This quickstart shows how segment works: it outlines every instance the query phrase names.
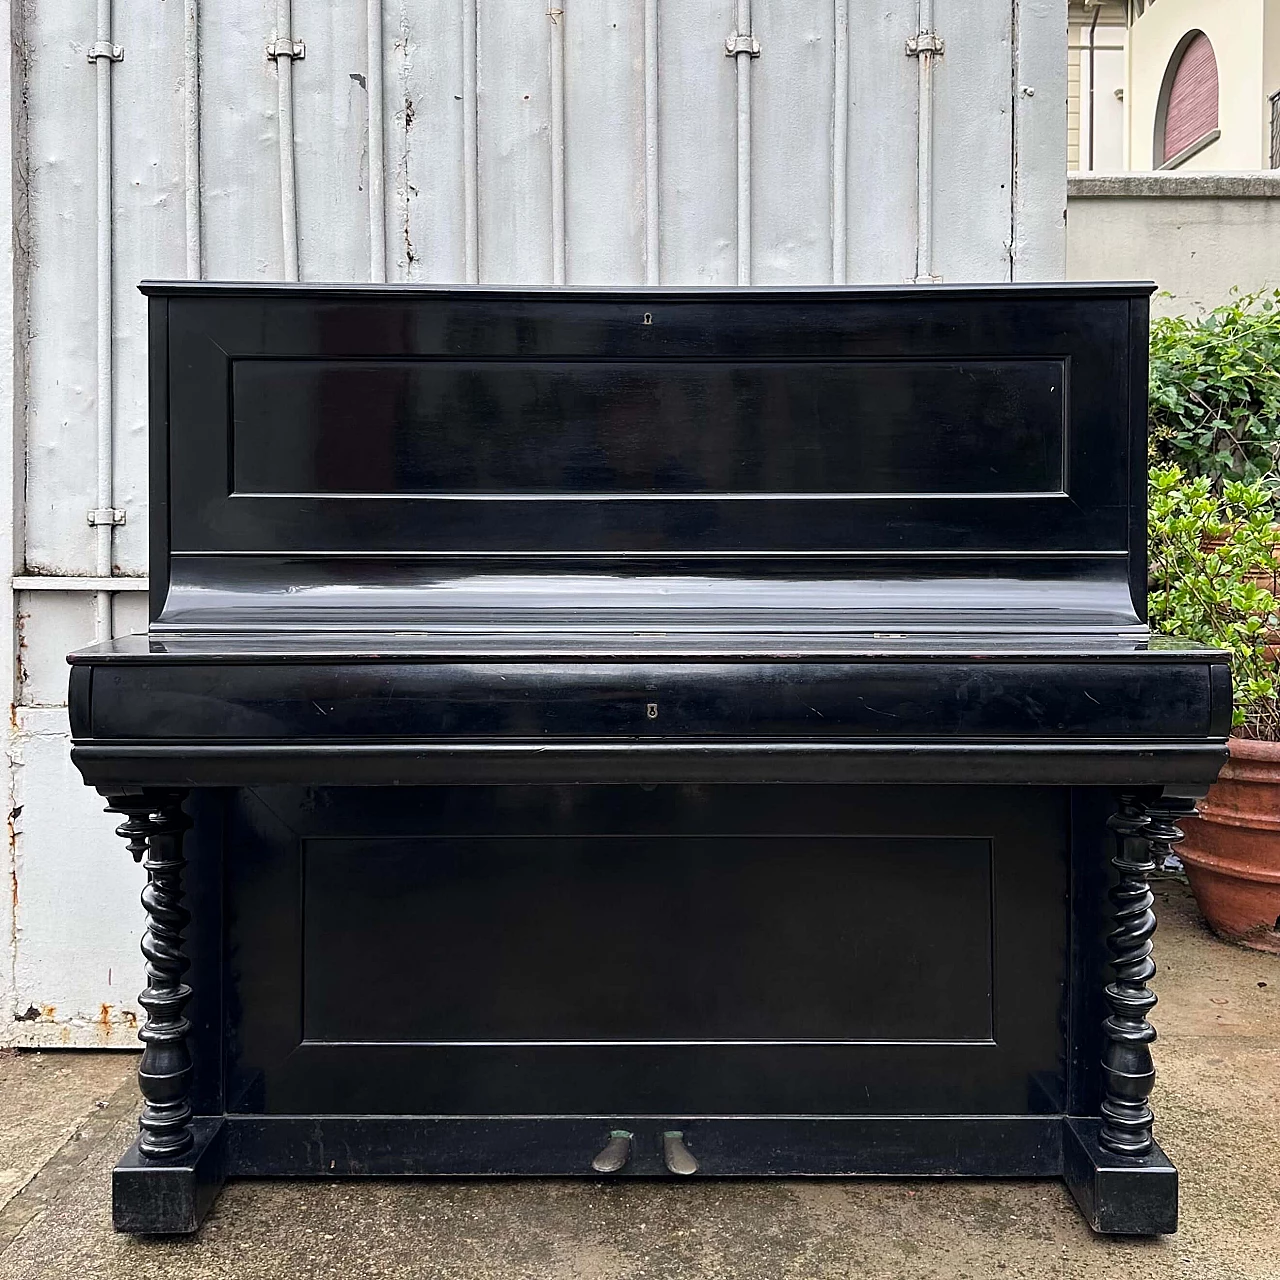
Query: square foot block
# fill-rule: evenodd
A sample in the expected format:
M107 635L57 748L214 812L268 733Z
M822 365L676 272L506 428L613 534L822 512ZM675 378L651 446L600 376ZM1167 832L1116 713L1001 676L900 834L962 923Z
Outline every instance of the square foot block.
M1145 1235L1171 1234L1177 1230L1178 1204L1178 1172L1156 1143L1145 1157L1123 1157L1101 1147L1098 1140L1099 1120L1068 1118L1063 1127L1063 1178L1091 1228L1098 1233Z
M193 1119L194 1145L189 1151L174 1159L156 1160L141 1155L136 1141L114 1167L112 1179L112 1209L114 1230L134 1234L190 1234L197 1230L225 1181L224 1121L218 1117Z

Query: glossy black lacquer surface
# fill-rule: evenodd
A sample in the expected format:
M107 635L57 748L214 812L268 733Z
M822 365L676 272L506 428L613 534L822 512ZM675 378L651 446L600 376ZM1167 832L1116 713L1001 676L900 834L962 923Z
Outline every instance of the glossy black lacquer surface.
M1160 1232L1175 1226L1177 1175L1152 1138L1148 874L1178 841L1177 820L1218 771L1232 712L1226 654L1149 634L1145 624L1146 284L783 290L521 290L151 284L151 628L71 656L73 761L104 794L149 873L146 1107L140 1139L114 1173L115 1222L126 1231L192 1231L225 1176L916 1174L1062 1176L1097 1231Z
M1146 643L1143 491L1146 286L629 292L149 285L153 349L152 632L80 654L71 692L77 764L96 782L344 781L335 743L353 744L346 781L449 781L465 775L432 754L452 743L523 750L522 777L573 778L577 744L708 744L692 777L760 780L722 750L734 741L814 755L857 744L838 777L884 779L906 748L948 755L938 780L996 779L973 747L1070 747L1056 758L1062 782L1158 782L1175 751L1170 782L1211 775L1220 757L1229 699L1221 657L1191 646ZM590 776L626 780L626 770L599 765ZM570 748L554 761L539 744Z
M923 814L911 788L629 786L448 788L388 791L276 788L237 793L227 814L227 927L240 941L231 973L243 1001L229 1083L231 1111L419 1113L855 1114L1062 1111L1062 991L1051 994L1066 957L1066 793L1052 789L956 789ZM383 974L377 1001L365 998L369 973Z
M491 360L233 359L231 363L231 479L235 494L603 494L932 494L1058 492L1064 489L1066 361L753 359L527 358L514 354ZM781 416L807 429L770 441L769 422ZM894 429L867 433L857 426L886 418ZM379 415L390 429L368 430Z
M1001 289L666 291L323 290L222 286L150 286L154 325L167 345L169 378L161 388L169 458L170 548L175 552L320 552L682 554L877 551L1126 551L1131 548L1129 460L1140 432L1144 358L1130 334L1145 323L1147 286L1069 286Z

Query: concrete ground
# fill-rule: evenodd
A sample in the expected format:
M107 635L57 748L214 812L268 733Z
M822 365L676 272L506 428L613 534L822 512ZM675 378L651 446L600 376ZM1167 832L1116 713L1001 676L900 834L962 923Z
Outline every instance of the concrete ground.
M1160 882L1157 1135L1182 1172L1182 1225L1178 1235L1154 1241L1092 1237L1057 1182L866 1181L510 1182L245 1182L228 1185L199 1236L184 1241L139 1241L111 1233L108 1204L110 1167L132 1138L135 1117L131 1054L27 1053L0 1058L0 1276L3 1280L248 1278L367 1277L642 1280L879 1280L997 1278L1280 1280L1280 958L1231 947L1208 935L1183 884Z

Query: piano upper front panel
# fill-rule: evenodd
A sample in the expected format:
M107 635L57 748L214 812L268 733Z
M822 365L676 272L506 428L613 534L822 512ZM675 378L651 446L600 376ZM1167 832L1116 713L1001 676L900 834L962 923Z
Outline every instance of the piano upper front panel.
M1144 287L1090 286L949 290L610 294L563 290L535 294L426 290L237 292L228 286L193 292L167 286L152 302L163 315L169 378L157 391L156 417L168 424L153 464L169 472L167 554L288 553L763 555L792 552L1127 553L1130 549L1130 458L1142 428L1130 342L1134 315L1147 309Z

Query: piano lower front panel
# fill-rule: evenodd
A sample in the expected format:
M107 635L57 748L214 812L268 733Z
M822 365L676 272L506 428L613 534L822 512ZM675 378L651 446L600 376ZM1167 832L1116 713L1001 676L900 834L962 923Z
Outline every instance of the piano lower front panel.
M1069 1110L1072 792L1040 787L634 786L262 788L200 793L192 876L215 855L221 862L222 933L196 949L221 970L221 1012L196 987L200 1025L225 1024L225 1112L241 1116L700 1117L1048 1116Z

